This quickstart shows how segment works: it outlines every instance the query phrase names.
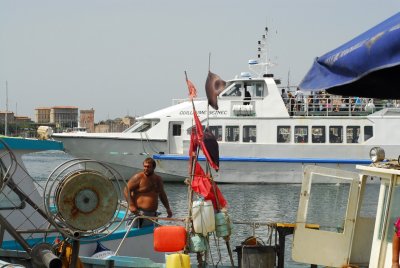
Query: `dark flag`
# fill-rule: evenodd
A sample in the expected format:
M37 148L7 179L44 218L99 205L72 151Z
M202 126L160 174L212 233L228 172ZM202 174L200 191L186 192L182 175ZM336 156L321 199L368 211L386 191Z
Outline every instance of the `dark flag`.
M219 170L219 165L218 167L219 161L219 156L215 156L215 153L218 153L218 142L216 145L217 146L215 149L215 143L214 146L209 147L213 154L213 156L212 157L204 141L204 137L205 135L203 131L203 128L199 119L197 115L197 113L194 107L193 108L193 112L196 129L197 143L198 143L206 158L212 168L217 171ZM210 141L210 135L206 133L207 137L207 142L208 144L212 144L214 142Z
M222 92L226 85L226 82L223 80L217 75L209 71L206 82L205 86L208 103L210 106L216 110L218 110L217 96Z
M215 136L214 135L207 127L206 129L203 136L203 141L204 145L206 148L213 163L214 162L218 167L219 165L219 146Z

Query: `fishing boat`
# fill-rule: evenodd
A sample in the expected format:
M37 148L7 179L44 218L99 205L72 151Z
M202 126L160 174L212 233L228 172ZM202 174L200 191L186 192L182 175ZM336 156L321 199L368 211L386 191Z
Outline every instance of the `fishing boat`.
M123 193L127 183L118 172L106 164L94 160L72 158L62 163L53 170L44 183L31 178L23 164L5 140L0 139L1 148L0 163L0 225L1 229L0 244L0 263L5 266L18 267L89 267L191 267L189 254L182 254L189 251L188 239L201 237L202 245L197 244L189 249L198 254L209 250L205 243L208 233L216 232L217 237L222 237L229 246L230 228L228 230L227 211L219 211L215 216L212 202L199 201L194 203L192 220L187 219L138 216L131 218L128 213L128 206ZM134 223L141 219L151 220L158 224L134 228ZM59 142L43 141L50 145L46 148L55 149L54 144L63 145ZM188 236L190 228L205 236L192 234ZM235 267L229 247L231 259L231 267ZM203 188L202 194L209 196L212 192L206 193ZM19 155L23 155L23 150L18 151L13 145ZM179 223L171 226L168 222ZM204 221L206 217L213 222ZM203 267L209 267L205 261ZM220 198L220 205L225 205ZM213 224L216 216L217 225ZM220 264L219 267L227 267ZM35 141L41 143L40 139Z
M300 183L302 171L305 164L314 164L327 167L340 167L349 170L354 170L356 164L369 164L370 160L366 156L371 148L379 145L389 153L399 151L400 130L399 126L400 110L394 102L373 99L348 97L318 93L304 92L303 97L291 98L282 97L282 89L279 85L279 80L268 72L269 63L267 59L267 28L259 44L259 59L249 61L250 72L242 73L226 83L226 87L217 95L218 109L209 108L208 99L196 99L195 103L201 121L214 135L219 143L221 170L215 177L215 181L227 183ZM145 157L151 156L157 161L158 171L165 181L182 181L187 175L187 165L190 134L193 123L191 101L187 100L176 100L174 105L140 117L135 124L122 133L53 133L52 138L63 142L66 152L77 157L85 157L105 162L113 166L127 179L135 172L140 170ZM286 92L296 95L293 88L286 87ZM249 92L251 96L244 99L245 92Z
M304 170L304 174L300 197L292 250L292 258L298 262L331 267L367 267L380 268L399 267L400 231L400 159L398 147L394 141L388 142L381 140L383 147L375 147L370 150L371 165L356 165L356 172L351 172L341 169L334 169L308 165ZM335 49L317 58L300 85L302 89L317 90L324 89L331 93L338 92L352 96L384 98L398 98L399 94L396 89L399 81L397 74L400 64L399 50L400 46L400 13L398 13ZM316 224L320 227L311 229L307 227L311 223ZM331 185L318 183L322 181L332 181ZM319 204L319 214L316 214L315 204ZM383 131L392 132L381 126ZM375 185L370 183L375 181Z
M30 176L21 159L25 153L48 150L62 150L62 143L57 141L2 138L0 142L0 173L1 177L0 210L1 241L0 252L0 261L24 265L24 267L57 267L62 260L55 255L57 245L60 253L70 247L70 251L78 251L80 256L90 258L96 254L105 256L118 254L124 256L136 256L136 265L144 264L148 267L162 267L152 263L164 262L165 258L164 254L153 251L153 234L154 226L148 226L138 229L126 224L128 219L127 206L125 200L122 196L122 188L125 182L118 173L101 163L86 159L72 159L63 163L53 170L44 184L37 181Z
M298 262L329 267L399 267L392 264L392 258L399 266L399 238L395 231L395 224L400 218L399 202L400 198L400 162L396 159L377 159L375 154L375 161L369 165L357 165L357 172L351 172L340 169L327 168L316 166L309 166L305 168L292 247L292 259ZM323 180L328 180L337 182L330 185L318 183ZM373 148L383 155L383 148ZM309 224L318 225L318 228L309 228ZM314 206L318 203L319 212L317 214ZM376 186L377 190L372 190L367 188ZM373 180L379 184L371 184Z

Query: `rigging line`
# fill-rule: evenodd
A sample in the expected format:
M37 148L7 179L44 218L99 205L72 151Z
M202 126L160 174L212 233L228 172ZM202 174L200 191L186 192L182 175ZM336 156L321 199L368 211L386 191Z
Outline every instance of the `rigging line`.
M216 263L217 267L219 263L222 263L222 257L221 250L220 246L221 248L219 241L220 243L220 239L218 236L217 241L217 248L218 258L218 262Z
M158 154L160 151L157 147L153 145L153 144L150 140L146 131L145 134L148 144L149 142L149 146L153 151L153 152Z
M143 151L144 154L149 155L149 153L147 153L147 152L144 145L143 139L142 132L140 132L141 143Z

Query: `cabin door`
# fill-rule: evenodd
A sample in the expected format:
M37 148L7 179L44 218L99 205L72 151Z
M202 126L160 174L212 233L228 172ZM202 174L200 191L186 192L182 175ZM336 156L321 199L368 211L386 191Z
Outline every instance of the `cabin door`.
M183 142L182 135L182 128L183 122L170 122L169 125L169 136L168 140L169 148L169 153L172 154L181 154L183 153L183 149L182 140Z
M292 256L293 260L304 263L320 265L331 267L341 267L349 261L354 230L359 194L359 174L351 172L315 166L306 166L304 170L304 176L300 196L299 205L293 241Z

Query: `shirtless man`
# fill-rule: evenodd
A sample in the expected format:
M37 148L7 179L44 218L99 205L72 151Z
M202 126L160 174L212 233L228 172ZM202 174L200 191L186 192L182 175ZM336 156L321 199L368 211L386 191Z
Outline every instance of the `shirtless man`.
M129 208L130 212L136 215L155 216L157 212L158 206L158 198L166 208L168 217L172 217L172 212L170 208L168 198L165 192L163 184L161 177L155 174L154 171L156 167L156 162L151 158L146 158L143 163L143 172L140 172L131 177L127 184L127 186L124 190L124 194L126 199L128 200L128 193L130 193Z

